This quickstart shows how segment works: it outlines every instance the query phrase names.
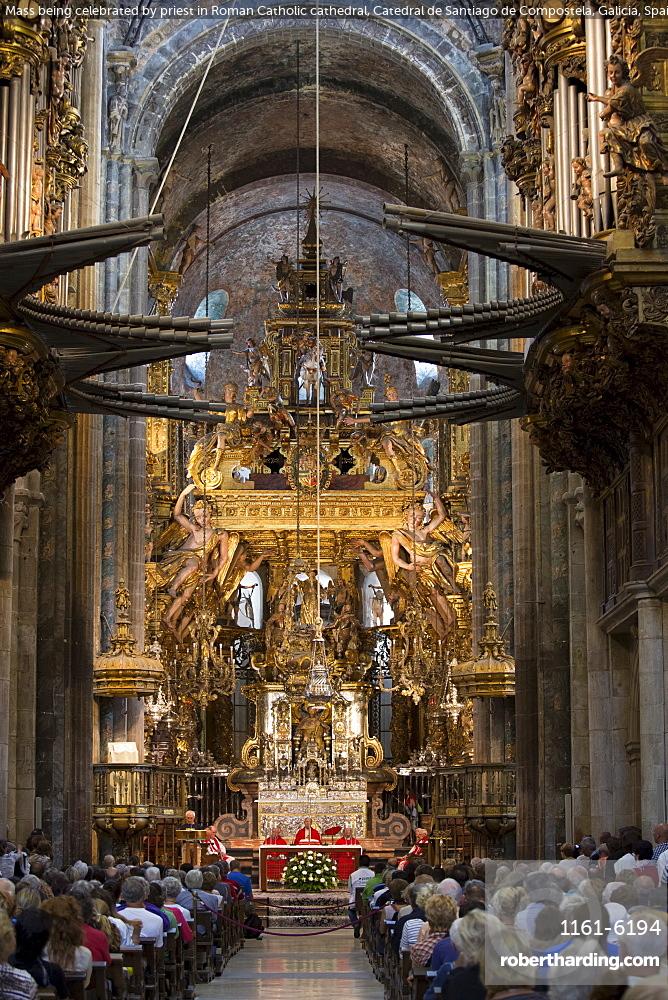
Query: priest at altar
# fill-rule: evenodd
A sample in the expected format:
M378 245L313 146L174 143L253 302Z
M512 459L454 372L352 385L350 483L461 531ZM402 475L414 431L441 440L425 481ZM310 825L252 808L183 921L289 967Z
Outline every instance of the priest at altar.
M270 831L269 835L265 838L264 844L271 845L287 845L287 841L282 836L282 827L273 827Z
M305 817L303 827L297 831L294 841L294 845L303 844L322 844L321 834L316 828L312 826L312 821L310 817Z
M353 836L353 831L351 825L345 825L342 834L334 843L336 846L343 845L359 845L361 841Z

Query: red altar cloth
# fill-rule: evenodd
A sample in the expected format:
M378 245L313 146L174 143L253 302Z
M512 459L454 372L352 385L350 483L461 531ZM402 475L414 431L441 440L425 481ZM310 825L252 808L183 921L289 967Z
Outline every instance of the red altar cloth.
M335 860L339 882L345 885L349 876L357 868L357 861L361 851L361 845L346 845L342 846L328 845L287 845L283 846L264 844L259 847L259 873L260 889L279 888L284 870L290 858L295 854L310 850L315 850L328 856Z

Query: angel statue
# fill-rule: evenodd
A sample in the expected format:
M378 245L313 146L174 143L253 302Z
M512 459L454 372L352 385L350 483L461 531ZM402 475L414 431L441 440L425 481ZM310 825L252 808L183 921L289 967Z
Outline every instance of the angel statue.
M220 471L224 455L227 447L238 447L241 443L241 425L247 421L252 414L252 410L237 403L238 389L236 383L229 382L224 384L223 401L226 405L225 421L217 425L213 431L203 436L196 444L190 456L187 469L188 475L197 484L199 480L212 489L220 485L221 479Z
M350 443L350 452L356 460L358 468L365 468L370 464L381 466L379 451L383 452L387 464L393 471L399 489L420 489L425 482L429 468L429 462L419 435L423 426L400 421L373 425L369 416L359 417L350 416L342 419L343 424L357 426L363 428L352 433ZM386 385L385 398L391 402L397 402L399 398L398 390L393 385ZM382 481L377 474L373 481Z
M614 54L607 60L606 68L610 86L602 97L591 92L587 97L587 101L605 104L599 117L605 126L601 133L601 151L610 154L612 169L603 176L612 177L621 176L626 168L647 174L668 172L668 153L659 135L656 125L647 113L640 92L630 81L628 64L618 55Z
M184 514L185 498L195 490L194 484L190 484L181 493L174 507L173 520L187 533L179 547L168 551L158 565L158 579L167 589L172 601L163 618L163 622L181 643L192 617L184 618L184 611L199 584L214 580L228 556L228 532L216 530L211 523L210 506L206 500L201 498L194 504L190 518Z
M402 570L410 575L409 582L415 589L416 597L425 610L432 626L440 639L445 638L456 624L456 615L446 593L456 593L455 576L455 565L448 553L444 542L435 532L449 519L441 497L436 495L434 499L434 509L429 520L424 524L425 510L421 504L409 505L406 511L404 525L392 531L390 551L392 564L395 570Z
M255 339L248 337L246 343L246 348L244 352L246 363L245 369L247 377L247 386L250 388L262 388L265 381L271 382L271 371L266 353L266 349L263 344L258 347Z

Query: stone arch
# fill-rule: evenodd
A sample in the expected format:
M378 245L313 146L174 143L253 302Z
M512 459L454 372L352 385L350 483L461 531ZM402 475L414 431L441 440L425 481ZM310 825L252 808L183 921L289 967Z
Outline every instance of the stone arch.
M455 25L443 18L440 30L420 19L403 19L401 23L370 17L346 21L346 37L351 43L363 41L370 50L382 52L413 75L418 74L440 104L440 110L461 152L469 153L487 147L487 127L480 112L488 91L487 82L464 49L468 36ZM159 25L143 38L136 69L131 78L130 98L133 106L126 130L129 147L139 155L154 155L162 127L180 98L195 86L219 34L220 24L207 18ZM311 25L278 18L230 20L225 38L211 72L260 38L273 40L313 33ZM335 20L322 18L321 37L325 41L343 28Z

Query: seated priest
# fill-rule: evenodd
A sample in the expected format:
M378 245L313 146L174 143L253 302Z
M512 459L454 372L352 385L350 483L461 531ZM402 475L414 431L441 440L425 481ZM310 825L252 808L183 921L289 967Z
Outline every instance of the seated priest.
M343 827L342 835L334 841L334 845L360 845L360 840L354 837L352 827L348 824Z
M206 828L204 844L209 855L216 855L220 861L229 863L235 859L227 853L225 845L217 835L215 825L212 825Z
M304 825L297 833L294 840L294 845L303 844L322 844L321 836L318 830L312 826L312 821L311 817L305 817L304 821Z
M425 856L425 852L429 844L429 837L428 832L419 826L415 831L415 842L409 851L408 854L401 858L397 866L399 870L403 870L411 861L416 860Z
M287 841L282 837L282 829L279 825L271 828L269 835L265 839L264 843L268 845L274 844L279 845L286 845Z

